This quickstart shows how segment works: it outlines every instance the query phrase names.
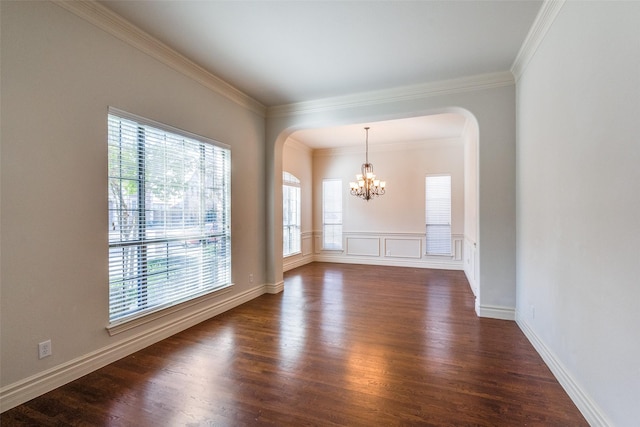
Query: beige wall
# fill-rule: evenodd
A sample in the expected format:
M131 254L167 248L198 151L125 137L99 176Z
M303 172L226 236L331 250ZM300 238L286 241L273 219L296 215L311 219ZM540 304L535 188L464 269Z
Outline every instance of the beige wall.
M640 419L640 283L638 278L640 225L640 145L638 137L640 110L640 2L565 2L518 82L517 219L517 311L519 324L593 426L637 426Z
M69 380L75 376L150 343L211 315L222 301L249 298L263 292L265 280L264 184L264 118L216 93L51 2L2 2L1 6L1 107L2 111L1 150L1 352L2 409ZM225 143L232 148L232 274L235 284L231 292L200 303L190 308L112 337L105 330L108 322L107 159L106 127L108 105ZM37 356L37 343L51 338L53 355L40 361Z
M322 178L339 178L343 179L344 197L344 232L396 232L425 233L425 178L427 174L452 174L452 234L462 234L464 229L464 169L463 146L461 140L436 140L391 144L383 146L369 145L369 159L378 178L386 181L387 187L385 195L366 202L349 194L349 182L355 180L355 176L365 159L363 146L356 149L324 151L320 150L314 153L314 187L316 192L321 192ZM317 204L314 210L314 230L322 230L321 199L316 198Z

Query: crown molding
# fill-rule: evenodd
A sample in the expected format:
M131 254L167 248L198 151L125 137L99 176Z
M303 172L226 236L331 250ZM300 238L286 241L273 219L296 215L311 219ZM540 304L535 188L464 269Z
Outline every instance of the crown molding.
M239 105L252 111L264 117L266 113L266 107L262 104L206 70L168 46L137 27L119 15L94 0L71 1L65 0L51 0L52 2L141 51L188 77Z
M430 97L513 85L515 81L511 71L498 72L442 81L375 91L366 92L311 101L268 107L267 112L267 118L288 116L313 113L325 111L367 106L425 98Z
M379 153L418 150L422 150L431 148L455 146L457 145L462 146L463 142L462 138L437 138L433 139L410 141L395 142L376 144L369 144L369 153ZM351 146L313 149L313 157L330 157L351 154L360 154L364 153L362 145L349 145Z
M539 12L512 65L511 70L516 80L520 78L528 64L532 59L565 2L565 0L545 0Z

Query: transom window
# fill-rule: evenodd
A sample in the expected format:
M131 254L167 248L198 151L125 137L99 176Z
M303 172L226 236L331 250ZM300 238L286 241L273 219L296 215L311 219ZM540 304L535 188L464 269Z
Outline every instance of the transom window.
M108 119L109 223L109 316L110 324L123 322L203 295L231 285L230 190L230 148L216 142L114 109L109 109Z
M283 171L283 256L289 256L295 254L300 253L300 244L301 238L300 231L301 227L300 220L300 180L290 173Z

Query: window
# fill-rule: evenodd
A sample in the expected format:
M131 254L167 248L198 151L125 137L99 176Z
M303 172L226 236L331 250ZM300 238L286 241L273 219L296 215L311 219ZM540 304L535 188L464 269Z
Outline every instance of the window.
M426 249L427 255L451 255L451 175L435 175L426 177Z
M342 181L338 179L324 179L323 184L323 248L330 250L342 250Z
M230 198L230 150L221 144L113 109L109 109L108 122L109 216L109 319L111 324L123 322L166 307L174 305L231 285Z
M300 180L293 175L287 172L283 172L283 256L289 256L300 252Z

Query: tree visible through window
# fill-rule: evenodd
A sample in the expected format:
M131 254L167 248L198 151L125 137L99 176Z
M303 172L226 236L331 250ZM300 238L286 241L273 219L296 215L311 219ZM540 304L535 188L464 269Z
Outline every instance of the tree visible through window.
M111 108L108 117L109 219L109 319L111 323L123 321L182 302L230 285L231 279L230 200L230 150L220 144L161 125Z
M283 256L289 256L300 252L300 196L300 180L293 175L287 172L283 172Z
M451 255L451 175L431 175L426 177L426 253L429 255Z
M323 248L330 250L338 250L342 249L342 181L339 179L324 179L323 184Z

